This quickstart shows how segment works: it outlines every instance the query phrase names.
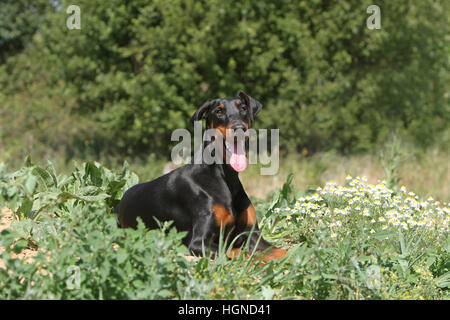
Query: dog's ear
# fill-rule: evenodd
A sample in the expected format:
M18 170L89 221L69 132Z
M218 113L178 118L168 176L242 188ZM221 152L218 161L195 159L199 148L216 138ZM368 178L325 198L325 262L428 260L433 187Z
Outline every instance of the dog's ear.
M245 103L250 109L251 111L252 121L256 115L260 112L263 106L262 105L260 102L248 95L244 92L239 90L238 95Z
M190 121L193 126L194 122L194 121L198 121L204 118L205 118L206 113L209 109L214 104L215 100L211 100L209 99L195 112Z

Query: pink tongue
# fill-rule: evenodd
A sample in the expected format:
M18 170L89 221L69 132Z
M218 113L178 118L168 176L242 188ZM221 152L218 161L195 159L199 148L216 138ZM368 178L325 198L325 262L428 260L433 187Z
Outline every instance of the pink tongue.
M236 147L230 158L230 164L233 169L238 172L241 172L245 170L247 166L247 161L245 153L245 144L240 142L238 142Z

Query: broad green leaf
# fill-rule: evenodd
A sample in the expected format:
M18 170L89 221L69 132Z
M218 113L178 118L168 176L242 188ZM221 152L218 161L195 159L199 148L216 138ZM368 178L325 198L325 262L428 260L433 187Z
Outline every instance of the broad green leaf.
M435 279L437 280L437 286L440 288L449 288L450 286L450 271Z

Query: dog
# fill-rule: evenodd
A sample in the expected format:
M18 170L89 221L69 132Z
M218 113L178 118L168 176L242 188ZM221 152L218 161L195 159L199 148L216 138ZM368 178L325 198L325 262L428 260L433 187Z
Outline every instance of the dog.
M155 218L160 221L173 221L177 231L186 231L187 235L182 241L193 255L200 256L205 252L214 256L218 253L221 228L225 230L228 239L234 239L228 254L230 258L239 256L242 248L248 241L250 251L264 252L259 259L266 261L284 257L288 251L277 247L262 238L258 227L255 209L241 184L238 174L247 167L245 140L226 139L233 133L240 132L248 139L248 130L262 107L261 103L240 90L236 97L207 100L192 116L191 123L206 119L206 129L216 129L215 139L210 141L203 140L203 149L211 143L217 143L220 148L224 162L210 164L204 163L196 164L192 162L174 170L152 181L138 184L132 187L125 192L118 206L118 225L123 228L137 228L137 217L141 218L148 229L159 228Z

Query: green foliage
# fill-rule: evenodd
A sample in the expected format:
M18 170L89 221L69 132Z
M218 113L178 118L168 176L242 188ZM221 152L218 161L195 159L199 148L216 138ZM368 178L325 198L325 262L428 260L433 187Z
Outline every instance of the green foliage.
M206 99L233 95L240 88L261 100L265 107L257 122L260 127L281 129L280 147L285 151L310 151L335 150L343 152L366 151L385 140L392 128L397 128L401 136L422 147L437 143L444 145L448 142L449 103L445 94L448 90L448 24L446 18L449 7L448 1L378 1L381 11L381 30L369 30L366 25L368 1L279 1L275 3L260 1L239 2L201 1L121 1L81 0L77 2L81 9L81 30L69 30L65 28L67 1L58 2L57 10L47 12L28 51L11 59L0 68L0 104L6 107L1 111L0 143L9 151L2 157L14 160L34 150L41 157L53 149L69 158L75 155L86 157L114 156L123 159L130 155L154 154L167 159L172 129L187 127L190 116Z
M369 233L363 219L356 214L342 217L343 223L338 237L330 236L326 215L315 218L311 214L325 208L314 209L303 202L308 210L291 213L289 207L295 208L299 195L324 204L330 208L342 208L349 205L350 198L331 194L321 200L305 191L295 194L291 175L281 190L273 196L273 200L257 205L258 216L264 216L259 221L265 237L284 248L288 239L293 244L286 258L268 263L261 267L255 259L246 260L246 253L255 254L244 247L244 254L233 260L227 258L228 249L224 245L223 233L220 239L218 256L214 259L207 257L186 259L187 249L180 240L186 235L170 228L171 222L162 224L160 229L148 231L140 219L137 230L117 228L115 215L109 213L115 204L112 200L120 197L124 190L137 181L126 165L121 172L113 173L98 164L88 162L78 166L70 176L60 176L53 171L50 164L44 168L34 165L28 159L24 168L10 175L0 166L0 189L7 206L23 208L28 198L47 206L38 217L31 219L19 209L17 213L19 219L0 234L0 275L0 299L393 299L448 299L450 243L447 234L438 228L424 228L421 233L392 228ZM448 221L448 211L442 211L441 219ZM387 213L382 209L373 217L377 218ZM369 197L367 206L378 206ZM290 219L286 214L304 218L299 220ZM86 194L87 188L96 192ZM45 195L53 195L50 200Z
M32 39L41 22L43 14L51 8L51 3L47 0L39 0L35 1L21 0L3 0L1 5L0 18L0 65L3 64L8 56L12 56L21 52Z
M161 299L173 296L177 291L177 283L185 278L181 269L187 265L185 259L178 254L187 253L187 249L182 245L180 240L185 234L176 233L174 228L166 235L164 230L147 231L141 222L137 230L123 230L117 228L115 218L100 210L95 210L89 205L82 208L76 208L64 220L54 219L44 219L40 222L26 221L12 225L14 231L3 231L1 241L3 246L12 246L18 252L25 248L26 244L31 242L40 249L33 258L33 263L29 264L14 258L7 252L0 255L8 270L0 269L0 282L2 286L1 299L23 298L28 299ZM12 269L12 276L8 276L7 271ZM28 240L21 242L16 239Z
M195 265L184 258L188 251L180 242L186 233L179 233L167 223L161 224L161 229L148 231L140 220L137 230L117 228L115 215L109 214L115 205L114 199L120 198L124 191L137 182L136 176L130 172L126 164L121 172L114 173L96 163L83 163L69 176L56 175L50 163L46 168L33 165L28 157L24 167L17 172L6 174L4 166L0 168L1 193L9 208L18 208L16 214L19 219L1 233L0 244L5 249L0 258L6 267L0 269L0 284L3 288L0 299L122 299L211 298L242 297L250 294L260 297L261 290L258 283L269 284L280 271L272 271L267 274L267 268L257 268L243 255L232 263L226 257L230 249L224 247L221 239L218 257L213 261L208 258L201 258ZM37 208L31 216L24 208L29 198L34 208L38 202L44 209ZM33 250L32 262L16 257L27 250ZM93 191L86 195L86 189ZM233 274L233 282L228 278Z
M23 298L31 299L159 299L171 297L178 291L178 281L185 281L182 269L186 267L186 260L179 254L187 254L187 248L181 245L181 240L185 234L176 232L173 228L169 231L170 224L164 224L161 229L148 232L141 221L137 230L125 230L117 228L115 215L109 214L126 189L137 183L137 176L131 172L126 163L121 172L114 173L96 163L87 162L80 166L69 176L56 175L51 164L44 168L32 164L28 157L25 167L17 172L1 176L2 195L12 209L18 207L16 214L20 220L13 223L10 229L3 231L0 245L8 249L0 256L7 269L0 269L0 282L3 289L1 299ZM27 248L38 249L30 264L16 258L12 253L18 253ZM7 275L13 269L12 276Z
M303 298L326 299L336 299L344 297L352 299L431 299L448 298L449 270L448 259L450 251L448 238L450 213L448 206L440 207L430 198L426 201L418 201L414 194L403 195L406 190L396 195L382 183L375 186L365 184L357 177L343 187L330 182L323 188L319 188L313 193L301 193L299 197L290 203L286 201L266 215L270 218L263 220L263 229L271 227L271 233L291 235L293 243L304 242L303 248L298 250L304 251L297 263L293 263L292 283L298 283L297 289ZM299 259L296 253L291 253L295 259ZM278 223L272 228L274 219Z
M393 134L390 139L384 147L384 150L381 151L380 157L380 161L382 166L384 170L384 176L386 177L387 183L388 188L398 191L398 185L401 177L399 175L398 169L401 162L406 160L406 156L401 148L401 144L397 135Z
M75 170L70 176L62 175L57 176L53 165L49 160L46 167L34 165L28 156L24 167L13 173L0 175L0 198L9 203L11 208L17 208L16 214L19 220L26 218L37 219L43 212L60 216L77 208L91 203L100 209L108 211L116 206L120 200L125 190L138 183L138 176L130 171L127 163L124 164L123 169L120 173L115 173L97 163L87 162L80 166L76 166Z

